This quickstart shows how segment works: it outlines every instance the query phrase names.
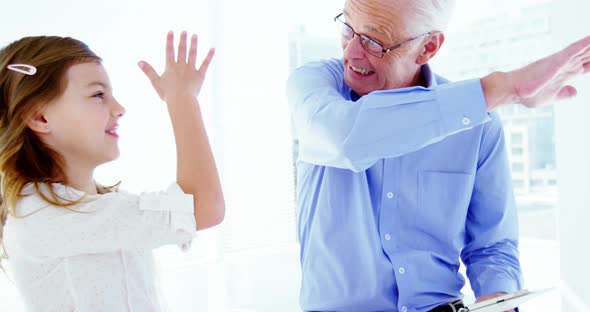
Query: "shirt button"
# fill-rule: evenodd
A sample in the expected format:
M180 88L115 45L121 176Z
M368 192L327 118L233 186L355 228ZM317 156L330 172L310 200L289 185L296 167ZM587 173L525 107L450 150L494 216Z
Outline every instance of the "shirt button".
M406 306L403 306L401 310L403 312L407 312L408 310Z
M398 271L400 274L405 274L405 268L404 267L400 267Z
M391 238L390 234L385 234L385 236L384 236L387 241L389 241Z
M468 118L466 117L465 116L462 120L463 125L467 125L466 126L470 124L471 122L472 121Z
M392 192L388 192L386 196L390 199L394 197L394 194Z

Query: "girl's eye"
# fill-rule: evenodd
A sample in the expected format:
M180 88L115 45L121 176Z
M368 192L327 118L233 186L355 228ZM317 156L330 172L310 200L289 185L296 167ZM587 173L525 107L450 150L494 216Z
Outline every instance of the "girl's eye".
M103 92L100 92L96 93L93 97L99 98L102 99L104 98L104 94Z

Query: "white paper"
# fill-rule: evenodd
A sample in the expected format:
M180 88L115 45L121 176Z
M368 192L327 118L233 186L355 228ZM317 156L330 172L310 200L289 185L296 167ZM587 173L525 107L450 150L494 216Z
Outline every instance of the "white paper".
M458 311L460 312L502 312L510 310L533 298L550 291L556 288L550 288L535 291L523 290L508 294L496 297L476 303L469 305L465 308Z

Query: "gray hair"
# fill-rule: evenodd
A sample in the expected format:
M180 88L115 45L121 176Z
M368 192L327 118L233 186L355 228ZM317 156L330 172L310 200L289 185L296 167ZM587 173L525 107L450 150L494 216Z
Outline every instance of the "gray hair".
M435 30L440 31L444 31L448 25L455 6L455 0L411 0L415 11L415 25L412 25L413 30L419 33L429 32Z

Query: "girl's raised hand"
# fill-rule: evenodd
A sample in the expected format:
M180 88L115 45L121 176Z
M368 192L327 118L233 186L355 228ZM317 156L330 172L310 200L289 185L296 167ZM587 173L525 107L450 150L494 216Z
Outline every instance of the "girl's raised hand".
M184 30L180 36L177 56L175 59L174 42L174 35L172 31L167 33L166 47L166 67L164 72L160 77L150 64L144 61L140 61L138 65L150 80L154 88L162 100L166 101L170 104L170 99L188 96L198 96L204 81L206 73L214 54L214 49L210 49L206 57L203 61L198 69L196 68L197 48L198 39L196 34L191 35L190 46L187 60L187 34Z

